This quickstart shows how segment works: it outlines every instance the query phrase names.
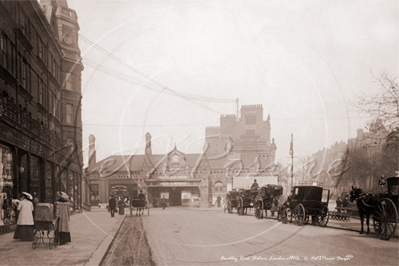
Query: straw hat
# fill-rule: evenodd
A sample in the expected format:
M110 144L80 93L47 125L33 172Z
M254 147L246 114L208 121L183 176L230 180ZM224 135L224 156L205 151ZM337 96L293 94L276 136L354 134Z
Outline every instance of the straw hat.
M65 192L59 191L57 192L57 196L58 196L60 201L65 201L65 202L69 201L69 197Z
M32 200L33 199L32 195L26 192L22 192L22 193L27 199Z

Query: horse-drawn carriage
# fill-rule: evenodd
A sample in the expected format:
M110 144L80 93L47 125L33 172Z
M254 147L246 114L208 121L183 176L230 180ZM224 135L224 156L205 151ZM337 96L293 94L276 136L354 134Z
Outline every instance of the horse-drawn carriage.
M327 225L329 218L328 202L329 200L330 191L321 187L315 186L294 186L292 194L284 205L282 205L279 211L279 218L285 223L287 223L289 218L291 223L294 219L294 221L297 225L301 226L308 223L311 216L312 218L312 224L323 226Z
M233 208L237 209L237 197L239 194L239 192L237 191L230 191L230 192L226 194L226 201L224 211L226 211L230 214L232 213L233 209Z
M246 215L247 213L247 209L249 208L253 208L254 206L255 198L258 192L257 189L241 189L237 197L237 213L239 216Z
M381 239L388 240L393 236L396 231L398 220L398 205L399 183L399 177L392 177L385 179L388 186L388 192L381 194L381 199L377 206L375 211L373 215L373 221L374 229L377 234Z
M143 215L145 209L147 209L148 213L149 216L150 212L150 208L149 207L146 199L132 199L130 202L130 216L132 216L132 212L135 207L136 209L136 216L139 215Z
M279 185L268 185L261 187L258 191L258 193L255 199L255 217L259 219L263 219L263 211L265 211L265 215L267 218L267 210L271 210L275 199L283 194L283 187Z
M367 233L369 233L368 219L371 214L373 215L373 224L375 232L380 239L385 240L389 240L396 232L398 220L398 205L399 183L399 176L387 178L381 177L380 184L383 188L387 183L388 190L379 194L373 195L369 193L363 193L360 188L352 187L351 196L351 201L356 200L361 220L361 235L363 232L363 224L364 216L366 216L367 222Z

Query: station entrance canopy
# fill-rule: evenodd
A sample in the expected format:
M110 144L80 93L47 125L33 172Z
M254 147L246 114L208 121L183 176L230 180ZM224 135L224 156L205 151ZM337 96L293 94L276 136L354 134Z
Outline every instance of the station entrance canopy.
M233 189L246 189L250 188L254 181L255 178L260 187L270 184L275 185L279 184L278 183L278 176L258 176L254 177L234 177L233 180Z

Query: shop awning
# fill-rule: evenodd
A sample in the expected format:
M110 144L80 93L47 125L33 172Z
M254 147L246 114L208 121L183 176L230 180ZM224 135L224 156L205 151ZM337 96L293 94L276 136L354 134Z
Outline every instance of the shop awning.
M255 178L260 187L270 184L277 185L278 180L278 176L257 176L255 177L234 177L233 180L233 189L238 189L242 188L246 189L250 188L254 181Z

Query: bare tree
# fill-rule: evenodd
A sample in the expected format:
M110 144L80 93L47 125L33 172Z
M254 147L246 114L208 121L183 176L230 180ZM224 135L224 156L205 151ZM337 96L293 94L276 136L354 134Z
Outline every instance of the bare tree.
M375 121L379 121L380 128L376 129L387 129L386 133L383 137L389 148L395 152L398 150L399 117L399 87L396 78L390 78L387 73L382 73L380 77L375 77L379 89L377 93L373 95L361 97L357 105L361 112L370 115L371 118L369 122L369 130L371 125L376 125Z

